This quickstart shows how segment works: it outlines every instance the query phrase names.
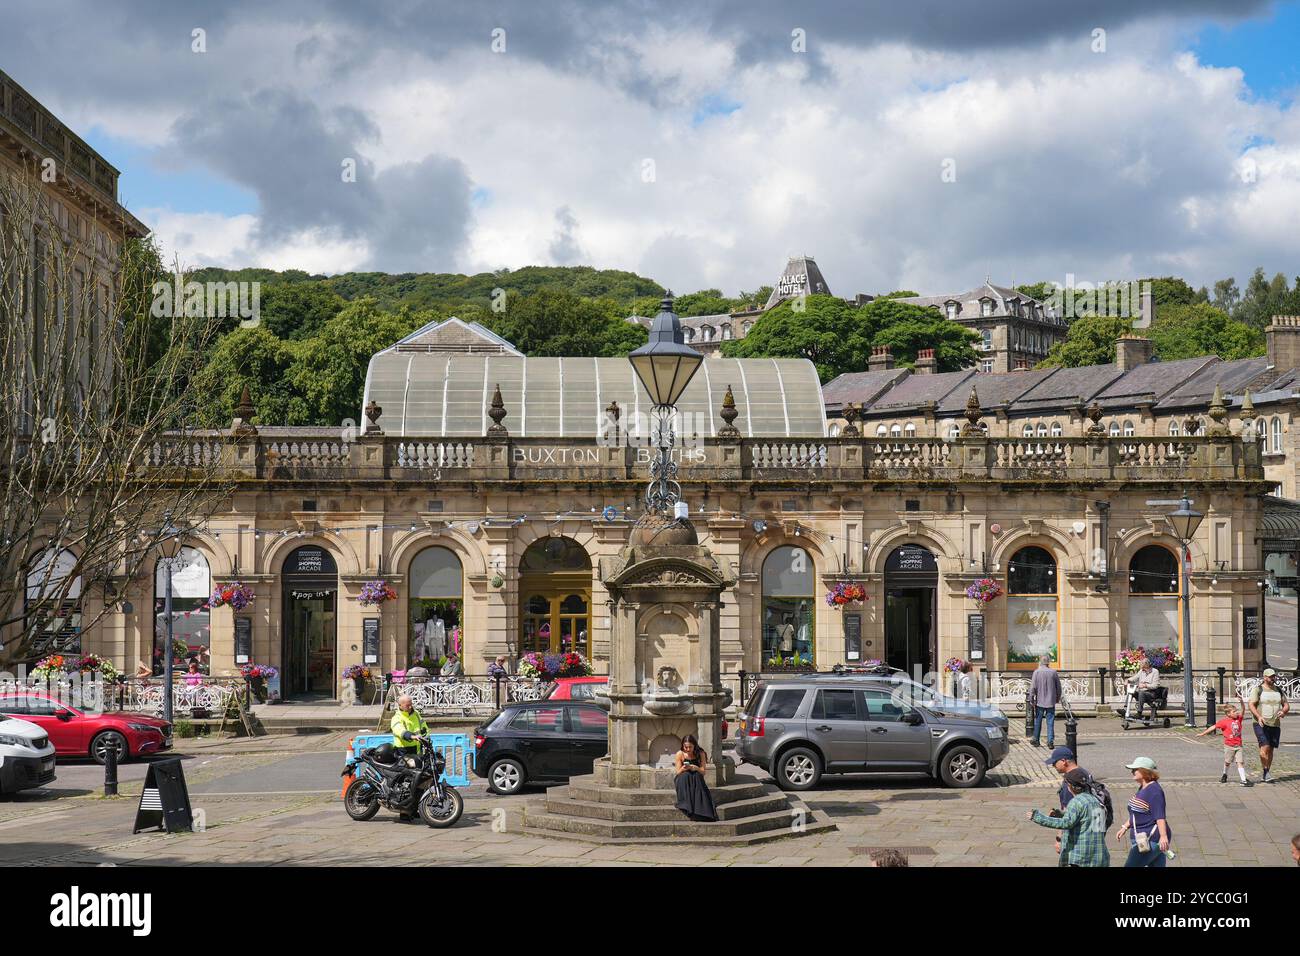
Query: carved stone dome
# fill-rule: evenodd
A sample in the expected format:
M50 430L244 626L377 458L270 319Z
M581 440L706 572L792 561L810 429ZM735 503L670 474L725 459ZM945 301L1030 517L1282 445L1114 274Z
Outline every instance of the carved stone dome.
M629 545L635 548L675 546L690 546L699 544L696 531L689 520L672 518L658 513L647 513L640 516L633 526L629 539Z

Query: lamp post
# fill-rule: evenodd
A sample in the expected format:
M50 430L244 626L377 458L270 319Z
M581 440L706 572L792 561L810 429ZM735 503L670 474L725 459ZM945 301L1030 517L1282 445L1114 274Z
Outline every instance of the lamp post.
M164 516L162 528L149 536L166 567L164 614L166 622L164 657L164 678L163 715L168 724L173 724L173 687L174 665L173 640L173 580L174 562L182 547L183 531L172 523L170 510Z
M1174 533L1182 544L1180 559L1182 590L1182 629L1184 636L1184 663L1185 727L1196 727L1193 689L1193 644L1190 622L1190 586L1188 570L1190 559L1190 543L1203 519L1203 514L1192 509L1192 501L1184 495L1177 509L1166 516Z
M630 354L629 359L636 374L649 395L652 403L651 422L652 435L658 449L658 456L651 461L651 479L645 498L647 512L667 514L680 497L680 486L676 479L678 468L671 458L671 448L675 442L674 423L676 403L703 362L703 355L685 344L680 322L673 310L673 299L670 293L662 299L660 311L652 323L648 342Z

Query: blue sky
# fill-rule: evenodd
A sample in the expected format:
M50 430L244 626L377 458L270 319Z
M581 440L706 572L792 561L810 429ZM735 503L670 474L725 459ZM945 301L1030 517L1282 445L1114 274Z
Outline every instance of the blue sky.
M1300 83L1300 3L1280 3L1268 17L1249 20L1225 26L1209 25L1201 30L1191 48L1203 64L1221 67L1235 66L1243 69L1247 83L1256 97L1291 102Z

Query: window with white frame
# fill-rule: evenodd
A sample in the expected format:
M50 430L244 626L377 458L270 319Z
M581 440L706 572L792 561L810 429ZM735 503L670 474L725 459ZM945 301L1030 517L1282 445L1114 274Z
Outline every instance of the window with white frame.
M994 363L992 359L984 359L981 364L981 371L985 374L989 374L993 372L993 367Z
M1176 437L1180 435L1179 423L1175 420L1171 420L1169 423L1169 435Z
M890 429L891 437L900 437L902 432L901 426L897 424L893 424Z
M989 316L993 315L994 309L994 302L990 299L981 299L981 316Z
M1023 437L1028 438L1033 438L1034 430L1032 423L1026 423L1023 427Z
M982 330L982 344L983 350L988 351L993 350L993 335L992 330L988 329Z
M1039 423L1037 427L1037 431L1036 433L1038 437L1047 437L1048 433L1047 425L1044 423Z
M1282 450L1282 423L1280 417L1274 417L1271 422L1272 448L1272 453L1280 453Z
M908 422L905 426L904 431L907 438L914 438L916 434L916 427L914 423Z
M1118 421L1112 421L1109 428L1109 433L1110 437L1118 437L1120 434L1120 425Z
M1061 437L1063 432L1061 423L1055 420L1051 425L1051 429L1050 431L1051 437Z
M1135 433L1135 428L1133 422L1130 420L1125 420L1123 427L1123 431L1124 437L1133 437Z
M948 302L946 305L946 315L949 320L956 320L958 313L958 305L954 302Z
M876 428L876 433L877 437L886 437L888 433L887 425L881 424Z

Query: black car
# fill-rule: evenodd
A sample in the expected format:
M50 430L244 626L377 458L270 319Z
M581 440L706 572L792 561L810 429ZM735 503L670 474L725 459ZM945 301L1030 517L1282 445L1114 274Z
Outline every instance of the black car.
M541 701L509 704L490 721L475 730L476 759L474 772L487 779L490 790L503 795L517 794L525 784L563 781L592 772L593 762L608 752L607 713L598 706L578 701Z

